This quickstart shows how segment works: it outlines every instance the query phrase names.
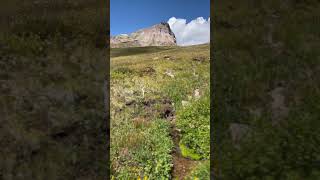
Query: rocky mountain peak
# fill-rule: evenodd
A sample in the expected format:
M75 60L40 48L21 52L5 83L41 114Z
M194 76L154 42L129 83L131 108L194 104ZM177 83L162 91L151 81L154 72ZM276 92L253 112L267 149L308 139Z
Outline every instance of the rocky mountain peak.
M111 47L117 48L122 47L134 47L155 46L175 46L176 44L176 40L175 36L170 27L168 23L164 22L160 23L147 28L141 29L128 35L120 35L112 37L111 38Z

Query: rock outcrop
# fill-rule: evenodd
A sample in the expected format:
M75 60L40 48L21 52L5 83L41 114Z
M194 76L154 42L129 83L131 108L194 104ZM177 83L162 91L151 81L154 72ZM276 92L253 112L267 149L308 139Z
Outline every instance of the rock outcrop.
M175 36L170 27L168 23L162 22L162 23L155 25L151 27L139 30L128 35L126 34L122 34L117 36L111 37L110 41L111 45L112 48L131 47L135 47L156 46L175 46L176 44L176 40Z

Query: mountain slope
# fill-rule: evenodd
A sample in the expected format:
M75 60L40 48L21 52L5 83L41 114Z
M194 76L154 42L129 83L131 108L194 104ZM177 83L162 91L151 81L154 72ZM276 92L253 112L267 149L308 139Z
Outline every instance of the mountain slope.
M214 157L215 179L281 179L285 180L300 179L320 179L320 168L318 162L320 162L319 148L320 136L318 132L320 115L320 71L319 50L320 44L319 1L315 0L298 1L294 0L280 1L273 0L267 1L255 1L250 3L245 0L235 1L216 1L214 7L213 25L214 29L213 41L214 45L213 86L214 94L214 132Z
M145 47L133 48L111 49L111 54L117 54L111 57L111 140L111 159L112 175L117 179L133 179L139 177L151 179L182 179L190 175L191 171L202 171L209 172L208 166L209 134L209 77L209 59L210 50L208 44L189 47ZM185 127L186 122L191 122L194 128Z
M139 30L130 34L131 35L123 34L119 35L111 38L110 40L112 49L113 48L126 47L135 47L156 46L175 46L176 44L176 40L175 36L170 27L168 23L166 23L162 22L151 27Z

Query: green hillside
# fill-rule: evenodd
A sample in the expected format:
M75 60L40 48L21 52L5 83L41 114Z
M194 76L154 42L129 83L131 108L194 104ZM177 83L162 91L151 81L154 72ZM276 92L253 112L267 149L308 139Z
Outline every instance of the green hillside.
M41 1L31 0L24 1L14 0L5 0L0 3L1 20L0 25L0 118L1 123L0 130L0 179L7 180L28 180L87 179L106 179L108 171L105 136L106 132L106 121L104 117L105 108L103 100L104 96L103 85L106 74L107 38L106 23L107 17L106 2L91 0L78 0L74 1L56 0Z
M185 47L151 47L111 49L111 165L112 176L116 179L132 179L137 177L155 179L191 178L194 173L201 179L208 179L209 175L209 128L210 102L209 90L210 85L209 56L210 52L209 45L200 45Z
M216 140L214 146L214 170L215 179L276 179L319 179L320 175L320 148L319 144L320 138L319 130L320 126L320 75L320 40L319 1L313 0L300 1L296 0L282 1L215 1L213 8L213 39L214 49L213 53L214 61L213 65L214 83L213 89L214 93L214 136Z

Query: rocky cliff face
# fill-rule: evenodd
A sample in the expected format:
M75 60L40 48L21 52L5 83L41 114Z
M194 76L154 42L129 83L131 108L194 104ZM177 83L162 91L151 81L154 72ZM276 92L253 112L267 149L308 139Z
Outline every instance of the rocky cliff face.
M110 41L111 45L112 48L127 47L134 47L155 46L175 46L176 44L176 40L175 36L170 27L168 23L161 23L148 28L142 29L128 35L126 34L122 34L117 36L111 37Z

